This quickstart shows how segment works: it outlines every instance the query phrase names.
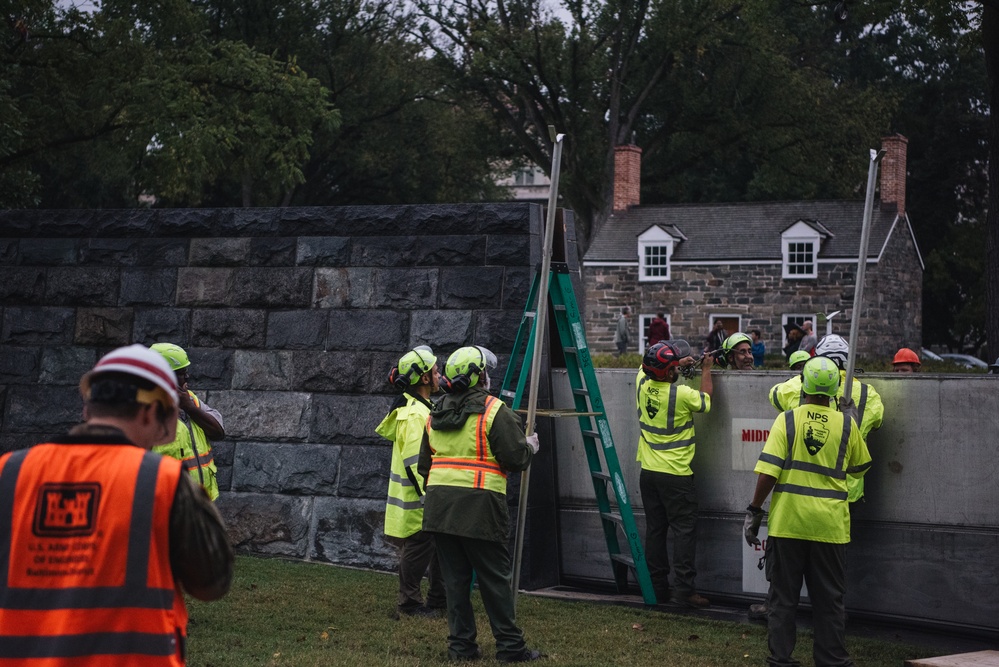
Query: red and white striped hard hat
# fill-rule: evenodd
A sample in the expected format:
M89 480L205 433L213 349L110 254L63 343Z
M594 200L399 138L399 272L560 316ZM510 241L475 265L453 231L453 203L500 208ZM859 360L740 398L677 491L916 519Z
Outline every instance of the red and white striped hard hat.
M139 344L134 344L113 350L98 361L94 368L83 376L80 383L80 391L85 401L89 397L91 381L96 375L107 372L118 372L142 378L151 382L162 390L175 408L178 404L178 387L175 374L162 355ZM142 399L140 391L139 402L150 402Z

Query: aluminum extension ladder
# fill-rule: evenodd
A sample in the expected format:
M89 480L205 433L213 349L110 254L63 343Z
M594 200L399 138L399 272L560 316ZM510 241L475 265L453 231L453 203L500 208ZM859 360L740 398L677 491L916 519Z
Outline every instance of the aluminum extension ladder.
M550 316L555 320L574 401L574 411L562 414L577 416L618 593L627 591L629 569L634 572L645 603L652 605L657 603L640 538L596 378L568 268L565 263L552 262L549 282ZM529 374L534 345L540 273L535 273L527 303L516 337L499 396L514 410L520 408ZM619 531L623 531L630 552L622 552ZM616 504L616 512L611 503L612 497Z

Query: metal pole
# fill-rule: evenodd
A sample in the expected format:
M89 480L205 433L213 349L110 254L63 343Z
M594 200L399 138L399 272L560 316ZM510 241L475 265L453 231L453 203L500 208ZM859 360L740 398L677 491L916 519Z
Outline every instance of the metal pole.
M550 271L556 213L559 175L564 134L555 134L553 125L548 127L553 143L553 154L545 232L542 253L542 263L535 315L533 353L531 368L525 429L527 435L534 433L537 408L537 399L544 334L547 327L547 310L549 298ZM515 544L514 565L512 586L515 605L519 589L530 474L530 467L522 472L519 498Z
M852 385L857 353L857 343L863 298L864 284L871 224L875 183L878 165L886 153L884 149L877 151L871 149L865 206L858 262L858 266L849 337L849 350L843 396L847 400L852 399Z

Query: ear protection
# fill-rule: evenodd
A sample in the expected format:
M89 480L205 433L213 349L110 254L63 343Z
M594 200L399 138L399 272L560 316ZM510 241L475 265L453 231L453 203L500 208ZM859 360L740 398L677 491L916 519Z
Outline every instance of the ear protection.
M413 376L419 377L424 374L414 362L405 373L401 373L398 366L394 366L390 371L388 379L393 386L401 390L405 390L413 384L412 379Z

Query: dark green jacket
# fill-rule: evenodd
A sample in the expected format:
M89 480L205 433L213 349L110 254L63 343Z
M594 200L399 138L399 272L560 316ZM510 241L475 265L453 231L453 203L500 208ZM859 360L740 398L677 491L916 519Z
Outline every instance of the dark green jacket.
M509 534L509 516L506 495L489 490L436 485L427 487L424 509L423 530L497 542L507 542ZM534 454L526 441L520 418L504 403L499 409L487 434L487 439L491 452L504 471L514 473L528 469ZM431 430L460 430L468 419L483 413L488 392L478 386L461 393L445 395L431 415ZM433 457L430 445L431 436L424 434L417 471L425 478L429 476ZM475 455L475 441L470 439L468 443L470 455Z

